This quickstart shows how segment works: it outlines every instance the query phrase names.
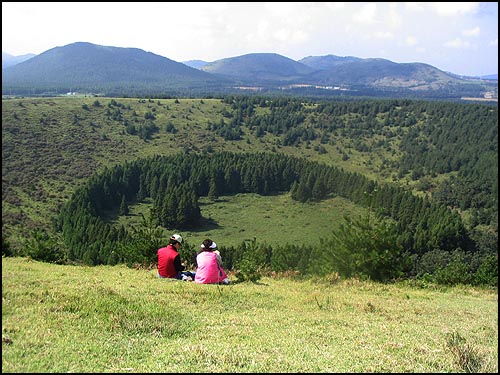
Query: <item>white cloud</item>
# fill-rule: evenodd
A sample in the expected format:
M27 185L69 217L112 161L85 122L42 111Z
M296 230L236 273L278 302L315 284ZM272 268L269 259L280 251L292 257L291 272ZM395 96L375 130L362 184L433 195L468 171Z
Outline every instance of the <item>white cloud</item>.
M362 6L360 10L355 12L354 13L353 17L353 21L360 23L371 23L375 22L376 18L375 18L377 10L377 4L375 3L370 3Z
M373 36L378 39L392 39L394 38L394 34L390 32L384 31L378 31L373 33Z
M497 46L498 46L498 38L495 38L497 39L491 41L490 44L490 45Z
M417 12L423 12L432 11L436 13L441 16L452 16L469 14L473 14L477 12L479 8L480 3L476 2L430 2L426 3L418 2L412 3L405 3L406 9Z
M439 15L446 16L452 16L466 14L470 14L474 13L478 10L479 6L479 2L433 2L429 3L431 9L433 8Z
M309 34L301 30L295 30L291 36L291 41L294 43L304 43L308 41L309 39Z
M387 14L387 20L386 22L388 26L396 27L400 27L403 23L401 14L395 9L393 8L398 4L392 4L391 8Z
M408 36L405 40L406 45L410 46L414 46L414 45L418 44L418 41L416 37L412 36Z
M276 40L280 42L295 43L301 43L307 40L307 34L304 32L300 30L286 29L283 28L278 30L273 34L273 36Z
M478 27L474 27L474 28L466 30L465 30L461 33L465 36L479 36L480 34L480 28Z
M273 35L275 39L282 42L286 41L290 39L290 34L291 34L290 30L283 29L279 29Z
M300 3L296 4L294 3L282 2L283 3L277 2L266 2L262 4L264 4L264 8L263 10L270 13L274 15L280 15L285 18L289 16L294 13L297 9L297 5L300 6Z
M257 26L257 35L261 36L259 37L264 37L269 33L270 23L265 19L261 19L263 20L260 20Z
M328 9L335 11L341 10L346 8L346 3L344 2L326 2L325 5Z
M444 45L445 47L454 48L466 48L470 47L470 43L461 39L462 38L456 38L456 39L445 42Z

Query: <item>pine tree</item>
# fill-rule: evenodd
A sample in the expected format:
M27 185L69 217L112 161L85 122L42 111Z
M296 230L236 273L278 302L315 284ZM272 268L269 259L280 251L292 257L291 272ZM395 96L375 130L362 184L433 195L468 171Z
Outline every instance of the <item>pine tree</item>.
M217 187L216 183L214 178L212 177L209 182L209 187L208 198L212 201L216 201L219 196L218 194Z
M129 209L128 205L126 201L125 195L123 195L122 198L121 203L119 209L119 214L122 215L128 215L129 213Z

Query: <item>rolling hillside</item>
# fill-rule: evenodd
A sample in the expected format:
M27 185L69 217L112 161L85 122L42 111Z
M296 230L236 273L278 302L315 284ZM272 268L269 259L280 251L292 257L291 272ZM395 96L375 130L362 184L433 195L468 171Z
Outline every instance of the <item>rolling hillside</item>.
M366 59L358 61L352 61L337 65L329 69L323 70L316 72L311 75L312 79L322 84L348 83L354 86L364 85L391 88L405 87L415 89L436 89L451 85L455 85L460 83L459 79L452 77L441 71L429 65L416 63L404 64L395 63L388 60L380 59Z
M335 92L334 87L342 87L345 94L358 95L362 94L373 95L397 95L440 97L483 96L487 90L495 90L495 82L485 84L479 80L465 80L444 72L430 65L421 63L412 63L402 64L383 59L362 59L354 57L341 57L333 55L321 56L310 56L297 62L277 54L249 54L246 55L218 60L203 66L202 70L237 80L246 85L264 85L268 89L270 84L280 88L292 88L300 90L323 89L321 94L325 94L326 88L331 93Z

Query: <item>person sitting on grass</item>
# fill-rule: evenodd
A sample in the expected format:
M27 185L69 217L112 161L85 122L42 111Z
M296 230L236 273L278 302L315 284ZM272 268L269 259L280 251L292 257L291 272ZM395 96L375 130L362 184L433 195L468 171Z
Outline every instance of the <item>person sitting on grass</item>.
M185 271L185 265L181 263L181 259L178 251L181 246L183 239L179 234L174 234L170 237L168 245L157 250L158 262L157 266L158 270L158 277L163 278L173 278L188 281L192 281L195 275L191 272Z
M201 249L196 258L197 267L194 282L202 284L212 284L217 283L226 284L230 283L228 276L222 267L222 260L218 251L216 243L210 239L205 239L201 245Z

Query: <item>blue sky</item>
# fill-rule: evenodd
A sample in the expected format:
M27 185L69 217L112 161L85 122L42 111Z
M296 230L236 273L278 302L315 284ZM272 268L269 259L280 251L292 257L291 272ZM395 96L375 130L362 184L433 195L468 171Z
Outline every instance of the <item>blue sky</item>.
M328 55L384 58L398 63L423 62L452 73L472 76L498 73L498 2L463 2L451 3L429 2L414 3L392 2L296 2L226 3L222 2L108 3L56 3L2 2L2 51L15 56L31 53L39 54L52 48L76 42L88 42L107 46L139 48L179 62L195 59L210 61L252 53L277 53L295 60L310 56Z

